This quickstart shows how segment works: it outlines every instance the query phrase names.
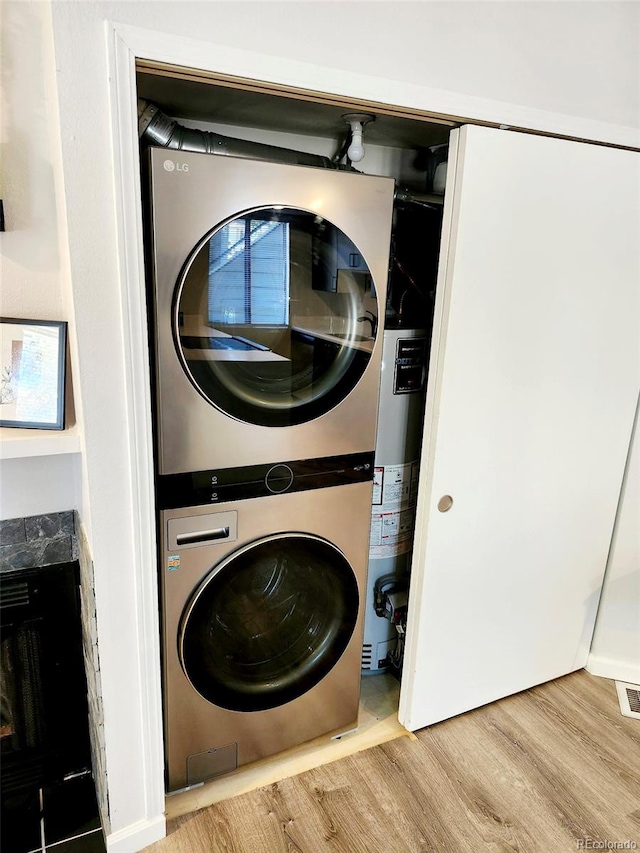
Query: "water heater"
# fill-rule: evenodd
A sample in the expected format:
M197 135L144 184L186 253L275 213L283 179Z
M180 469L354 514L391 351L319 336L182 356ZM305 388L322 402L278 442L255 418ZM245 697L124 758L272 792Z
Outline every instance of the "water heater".
M375 464L362 663L363 673L378 673L389 669L398 643L398 631L394 623L406 602L415 520L419 462L424 412L428 335L424 329L399 328L384 330L377 439L375 453Z

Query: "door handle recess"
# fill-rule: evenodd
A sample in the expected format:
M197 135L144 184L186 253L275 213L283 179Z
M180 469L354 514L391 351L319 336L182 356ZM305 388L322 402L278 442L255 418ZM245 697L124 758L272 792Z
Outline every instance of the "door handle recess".
M449 511L453 505L453 498L449 495L444 495L439 499L437 506L438 510L443 513Z
M209 541L221 540L229 537L230 528L227 526L214 529L199 531L189 533L179 534L175 537L177 545L182 545L202 543Z

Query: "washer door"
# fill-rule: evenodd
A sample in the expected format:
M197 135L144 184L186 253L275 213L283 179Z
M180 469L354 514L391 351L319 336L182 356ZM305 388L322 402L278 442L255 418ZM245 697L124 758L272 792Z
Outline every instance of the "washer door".
M359 251L343 232L318 215L304 210L281 207L251 209L217 226L204 237L188 257L178 281L174 303L174 337L182 365L195 387L210 404L240 421L263 426L287 426L307 422L334 408L353 390L367 367L375 338L378 304L369 269Z
M282 534L256 542L232 554L210 572L185 608L178 637L181 664L188 679L201 696L215 705L234 711L258 711L277 707L304 694L319 682L335 665L347 647L358 619L359 593L354 572L344 556L336 547L319 538L300 534Z

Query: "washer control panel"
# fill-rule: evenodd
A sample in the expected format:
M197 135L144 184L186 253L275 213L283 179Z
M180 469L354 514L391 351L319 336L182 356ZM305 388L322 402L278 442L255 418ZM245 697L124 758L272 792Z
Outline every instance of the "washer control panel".
M265 477L265 484L270 493L277 494L285 492L289 490L294 481L294 476L293 472L289 466L284 464L278 464L269 469Z
M241 500L290 492L309 490L372 480L374 456L372 452L276 463L228 469L219 469L167 475L161 475L157 482L157 493L158 509L163 510Z

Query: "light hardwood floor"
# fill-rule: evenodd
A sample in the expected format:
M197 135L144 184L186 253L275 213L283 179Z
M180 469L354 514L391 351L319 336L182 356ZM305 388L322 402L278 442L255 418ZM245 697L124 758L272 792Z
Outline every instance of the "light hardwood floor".
M615 849L611 843L640 844L640 722L620 715L614 683L581 671L417 732L417 738L402 737L169 821L167 838L148 848L145 853L375 853L404 853L410 851L435 851L439 853L508 853L560 853L583 849Z

